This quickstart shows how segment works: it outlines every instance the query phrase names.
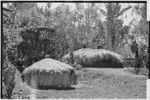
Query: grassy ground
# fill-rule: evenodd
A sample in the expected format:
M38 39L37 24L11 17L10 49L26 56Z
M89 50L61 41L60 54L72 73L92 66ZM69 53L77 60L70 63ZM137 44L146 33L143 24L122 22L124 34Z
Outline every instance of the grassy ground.
M146 84L147 76L141 75L136 75L125 70L124 68L120 69L114 68L116 69L110 68L89 68L85 69L77 71L78 77L78 84L74 86L71 87L73 87L72 89L64 90L65 89L59 90L54 89L44 90L38 90L32 89L26 85L22 83L19 73L16 73L16 80L17 84L14 90L14 92L12 98L40 98L45 99L43 98L58 99L106 99L104 98L110 99L114 98L131 99L135 98L133 99L139 98L137 99L142 99L146 98Z

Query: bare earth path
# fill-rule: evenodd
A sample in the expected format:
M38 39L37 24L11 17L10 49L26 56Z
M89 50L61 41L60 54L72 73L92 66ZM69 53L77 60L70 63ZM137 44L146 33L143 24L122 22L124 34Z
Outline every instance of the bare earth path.
M21 98L30 98L34 97L39 98L61 99L107 99L117 98L128 99L134 99L139 98L137 99L142 99L146 98L146 83L147 77L143 75L136 75L126 71L125 70L124 68L120 69L114 68L89 68L85 69L78 71L77 72L79 80L77 85L73 86L74 87L73 89L65 90L56 90L52 89L46 90L39 90L31 89L30 87L26 88L28 87L19 80L21 80L19 74L15 76L17 77L17 82L18 82L14 91L14 95L13 98L18 98L18 94L20 97Z

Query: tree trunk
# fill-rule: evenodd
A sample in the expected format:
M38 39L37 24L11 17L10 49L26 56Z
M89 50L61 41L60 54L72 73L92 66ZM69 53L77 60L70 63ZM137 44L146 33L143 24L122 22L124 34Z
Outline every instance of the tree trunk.
M115 50L114 49L115 35L113 29L113 25L112 27L113 23L113 19L109 19L111 20L108 20L108 25L107 23L108 27L107 40L107 46L106 44L107 48L107 49L111 50Z
M69 36L70 40L69 38L70 44L70 63L73 64L74 64L74 56L73 52L74 48L73 49L74 46L73 41L71 37L72 36Z
M114 15L112 13L112 4L108 4L107 15L107 43L106 48L110 50L113 50L114 49L113 46L114 43L112 42L116 41L112 39L116 39L114 37L113 27L114 19Z

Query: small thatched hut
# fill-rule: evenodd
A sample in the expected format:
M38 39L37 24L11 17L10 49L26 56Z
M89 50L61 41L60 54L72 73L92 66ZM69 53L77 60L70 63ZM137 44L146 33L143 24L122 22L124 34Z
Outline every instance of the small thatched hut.
M85 49L81 49L73 52L74 54L74 58L75 62L76 62L84 67L100 67L98 68L109 67L113 68L116 67L123 67L123 57L120 55L112 51L107 50L103 49L91 49L87 48ZM62 58L62 61L67 62L69 62L70 58L70 55L68 54L66 55Z
M68 65L68 64L63 63L56 60L51 59L49 58L45 58L47 59L43 59L35 63L29 67L28 67L23 71L22 76L23 81L27 83L30 86L36 88L43 86L44 88L44 86L49 87L70 87L70 85L74 85L77 84L77 76L75 72L73 67Z

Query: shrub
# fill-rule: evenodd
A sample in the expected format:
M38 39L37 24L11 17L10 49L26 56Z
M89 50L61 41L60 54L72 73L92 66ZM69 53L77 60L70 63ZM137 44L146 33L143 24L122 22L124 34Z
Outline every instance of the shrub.
M140 70L140 74L143 75L147 75L148 77L149 71L147 68L141 68Z
M125 58L124 61L124 66L127 67L135 67L135 59L133 58Z
M123 65L123 57L120 55L114 52L108 50L102 49L92 49L86 48L88 49L81 49L73 52L74 54L74 58L76 62L84 67L122 67ZM70 56L68 53L67 55L65 55L62 59L62 61L69 62Z
M39 88L37 87L42 86L59 87L70 87L68 86L77 84L77 79L76 74L73 67L72 67L67 64L60 62L59 61L48 58L44 59L43 59L39 61L28 67L23 71L22 76L23 81L27 83L29 85L34 88Z
M11 99L11 98L13 91L14 88L16 83L15 84L14 78L15 80L15 76L16 68L7 60L5 60L2 67L2 98L6 98Z
M82 65L78 64L79 63L73 62L75 63L70 66L73 66L76 70L80 70L83 69Z
M128 67L130 68L126 68L125 71L127 71L133 74L144 75L148 76L149 72L150 71L146 68L138 68Z

